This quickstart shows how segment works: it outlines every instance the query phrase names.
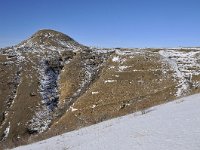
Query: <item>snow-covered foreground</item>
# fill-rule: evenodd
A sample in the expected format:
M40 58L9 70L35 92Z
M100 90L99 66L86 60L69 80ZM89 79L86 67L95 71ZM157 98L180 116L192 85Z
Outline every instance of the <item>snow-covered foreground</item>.
M50 139L33 144L16 148L16 150L59 150L123 150L189 150L199 150L200 148L200 94L197 94L184 98L165 104L148 109L145 114L141 114L141 111L133 114L103 122L98 124L75 131L51 138Z

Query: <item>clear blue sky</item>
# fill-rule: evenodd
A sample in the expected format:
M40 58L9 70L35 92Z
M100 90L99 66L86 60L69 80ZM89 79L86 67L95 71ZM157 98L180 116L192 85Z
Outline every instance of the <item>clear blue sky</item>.
M200 46L200 0L0 0L0 47L16 44L32 35L36 30L47 28L57 30L66 34L67 34L82 44L93 46L108 47L163 47L186 46Z

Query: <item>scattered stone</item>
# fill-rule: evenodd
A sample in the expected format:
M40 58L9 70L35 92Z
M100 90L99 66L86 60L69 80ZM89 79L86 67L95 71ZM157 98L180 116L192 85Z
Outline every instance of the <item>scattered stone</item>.
M30 95L31 96L35 96L38 95L34 92L31 92Z

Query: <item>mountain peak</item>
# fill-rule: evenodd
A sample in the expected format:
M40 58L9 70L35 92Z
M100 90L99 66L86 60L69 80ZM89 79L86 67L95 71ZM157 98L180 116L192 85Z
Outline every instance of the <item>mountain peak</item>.
M60 32L54 30L48 29L43 29L38 31L30 38L43 38L41 37L50 38L59 38L66 41L74 41L72 38Z
M49 29L43 29L38 31L34 34L27 40L26 40L19 44L21 48L21 46L33 47L34 46L38 47L43 46L49 47L50 46L59 47L68 48L78 46L80 46L80 44L70 37L69 36L57 31Z

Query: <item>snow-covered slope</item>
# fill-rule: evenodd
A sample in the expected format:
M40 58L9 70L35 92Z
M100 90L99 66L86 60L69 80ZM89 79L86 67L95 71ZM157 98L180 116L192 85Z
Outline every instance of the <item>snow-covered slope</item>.
M52 149L86 150L123 150L121 149L128 150L179 150L200 150L200 108L200 94L187 97L162 105L157 106L146 110L122 117L103 122L92 126L75 131L71 132L39 142L31 145L19 147L14 150L34 150L43 149L48 150Z

